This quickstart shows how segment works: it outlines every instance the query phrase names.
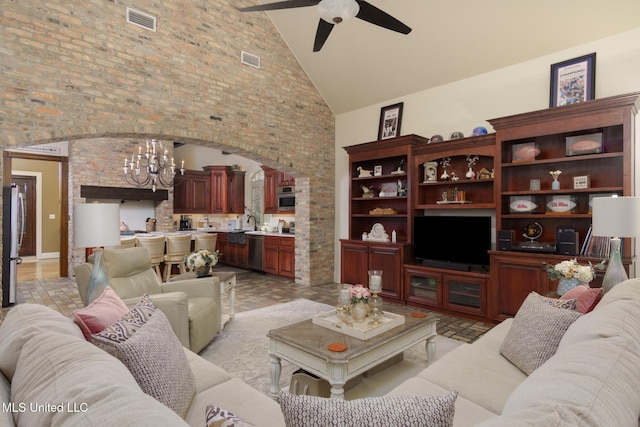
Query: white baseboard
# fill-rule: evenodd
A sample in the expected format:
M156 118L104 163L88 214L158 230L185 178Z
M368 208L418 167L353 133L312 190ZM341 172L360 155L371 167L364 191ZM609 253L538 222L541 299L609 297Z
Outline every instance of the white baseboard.
M40 254L39 259L55 259L60 257L60 253L58 252L51 252L47 253L44 253Z

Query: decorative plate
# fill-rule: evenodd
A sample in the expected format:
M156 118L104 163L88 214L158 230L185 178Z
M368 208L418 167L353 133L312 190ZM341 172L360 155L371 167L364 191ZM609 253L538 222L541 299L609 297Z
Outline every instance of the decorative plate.
M577 205L571 198L567 197L559 197L555 198L547 203L547 207L551 212L564 213L572 211Z
M524 213L525 212L532 212L538 207L536 203L526 199L521 199L519 200L515 200L511 202L509 206L512 211Z

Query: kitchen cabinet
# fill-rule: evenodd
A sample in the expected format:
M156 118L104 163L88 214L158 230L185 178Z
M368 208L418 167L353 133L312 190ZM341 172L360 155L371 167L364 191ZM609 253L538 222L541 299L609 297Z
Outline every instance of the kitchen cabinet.
M239 239L230 239L229 237L230 233L222 232L217 232L218 237L217 238L216 246L220 254L219 257L219 262L231 266L242 268L248 268L248 245L245 238L244 243L233 241ZM245 237L243 233L232 233L235 234L241 234Z
M289 186L295 186L295 178L290 175L281 172L275 169L262 165L262 168L264 172L264 214L281 214L294 213L294 210L288 211L278 211L278 192L280 187Z
M209 213L210 195L210 186L209 173L202 171L190 170L186 170L183 176L178 174L175 176L174 191L174 213Z
M245 171L234 170L231 166L205 166L203 169L209 174L210 184L210 202L209 213L229 213L244 214L245 178Z
M341 283L360 284L368 287L368 270L383 270L381 296L388 300L403 303L404 294L402 285L403 281L402 272L403 264L407 262L410 251L407 244L348 240L341 240Z
M295 278L295 237L264 236L264 259L263 266L264 272L285 277Z

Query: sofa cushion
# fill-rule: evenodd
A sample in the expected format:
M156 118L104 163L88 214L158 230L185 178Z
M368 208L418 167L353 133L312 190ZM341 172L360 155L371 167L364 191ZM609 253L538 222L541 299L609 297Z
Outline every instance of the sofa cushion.
M495 349L477 346L473 343L459 346L442 357L418 374L418 376L447 390L457 390L460 397L467 399L492 412L500 414L506 401L514 389L526 378L525 374L506 359ZM490 393L486 391L490 388Z
M91 339L93 343L107 352L117 357L116 350L116 344L124 342L132 336L149 320L156 310L149 296L146 293L134 306L119 318L111 325L103 330L93 335Z
M236 416L232 413L223 409L213 405L209 405L206 410L205 421L205 427L255 427L253 424L249 423L241 418Z
M31 402L49 405L13 414L17 425L34 426L49 426L54 425L75 426L108 425L174 426L185 425L183 420L174 412L141 391L133 376L121 362L87 342L84 337L45 333L38 336L25 344L16 368L11 387L11 401L16 402Z
M452 426L457 392L453 391L445 395L428 397L410 396L390 396L365 398L348 401L344 400L302 395L295 395L284 392L280 392L280 402L286 422L288 427L312 427L377 426L412 426L421 427L427 425L431 427Z
M9 382L4 375L0 373L0 403L3 404L10 402L11 386ZM15 426L14 419L13 421L12 411L4 409L0 412L0 426L5 427L11 427Z
M579 285L566 292L563 296L563 298L570 299L575 299L577 303L577 307L576 310L581 313L585 314L591 311L602 298L602 288L592 288L587 285Z
M69 335L79 337L83 337L81 330L72 320L44 305L24 303L12 307L0 326L0 369L9 381L12 381L16 366L24 345L34 337L38 339L42 336L53 334Z
M72 312L75 321L81 329L86 339L91 342L91 336L103 330L112 324L129 311L128 307L124 303L120 298L111 288L107 286L101 295L84 308L76 310Z
M182 346L172 330L168 320L162 312L157 310L151 314L145 305L145 320L139 319L135 328L128 328L130 318L129 314L124 316L126 320L120 320L113 326L98 334L96 340L100 342L100 347L112 346L114 355L121 360L130 371L144 392L152 396L176 412L181 417L185 416L196 390L194 376ZM118 332L112 335L111 329ZM127 334L119 333L126 330ZM135 307L131 312L137 312Z
M555 352L562 337L569 326L580 317L581 313L571 310L556 307L549 304L548 299L532 292L527 297L516 314L511 327L500 349L500 353L523 372L528 375L548 360Z

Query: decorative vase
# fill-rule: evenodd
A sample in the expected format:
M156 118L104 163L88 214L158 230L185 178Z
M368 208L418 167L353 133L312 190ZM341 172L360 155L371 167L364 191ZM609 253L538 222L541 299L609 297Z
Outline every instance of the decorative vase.
M557 293L560 297L571 289L577 286L582 285L581 281L575 278L560 278L559 281L557 289Z
M210 268L211 268L210 264L207 264L202 267L195 269L196 276L197 278L206 277L210 275Z
M363 302L358 302L354 304L353 304L351 312L352 313L353 321L359 323L364 322L368 312L367 306L369 306L365 303Z

